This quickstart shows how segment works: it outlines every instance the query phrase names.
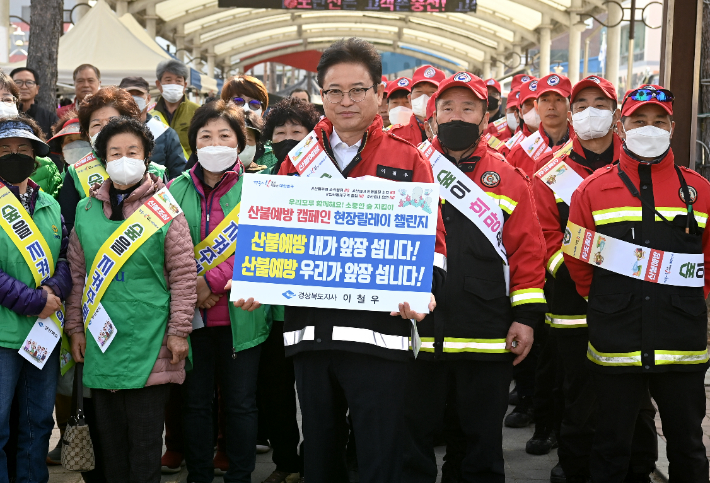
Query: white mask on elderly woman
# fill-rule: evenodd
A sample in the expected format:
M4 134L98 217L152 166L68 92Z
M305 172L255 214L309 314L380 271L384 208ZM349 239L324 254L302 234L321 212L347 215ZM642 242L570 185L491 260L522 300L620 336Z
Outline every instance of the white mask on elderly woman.
M226 146L207 146L197 150L197 159L204 169L213 173L222 173L231 167L236 163L238 156L238 149Z
M145 160L126 157L124 157L108 162L106 166L106 170L111 180L121 185L128 186L132 186L142 180L146 170Z

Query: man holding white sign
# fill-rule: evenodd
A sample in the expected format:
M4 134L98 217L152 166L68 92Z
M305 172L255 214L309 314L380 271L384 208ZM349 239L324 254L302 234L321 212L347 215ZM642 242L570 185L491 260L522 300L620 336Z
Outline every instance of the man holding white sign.
M287 356L294 355L297 386L302 411L305 446L305 470L309 482L328 483L347 480L344 454L345 442L339 433L349 408L356 440L361 481L372 483L392 483L400 481L403 439L403 409L412 320L421 321L426 314L412 310L408 301L401 301L392 313L286 306L284 336ZM382 95L380 57L373 45L359 38L337 41L324 52L318 66L318 78L326 116L309 136L288 155L291 161L282 163L280 174L337 178L374 177L401 182L434 183L430 167L411 144L382 129L382 118L377 114ZM437 221L432 293L442 286L445 277L446 257L443 228L433 192ZM436 303L432 295L428 310L434 310ZM356 188L358 180L351 183Z
M422 344L419 359L410 365L407 396L407 426L410 440L405 451L404 481L408 483L434 483L437 467L432 443L443 418L449 381L454 380L457 398L455 404L467 443L466 454L461 464L463 481L505 481L502 447L502 421L506 411L513 366L526 357L532 345L534 326L545 311L544 282L544 240L538 223L530 185L524 174L511 166L481 138L488 122L486 86L481 79L467 72L460 72L442 82L434 98L438 135L431 143L425 142L418 148L432 165L434 176L440 185L441 206L449 255L452 259L437 310L419 325Z
M673 128L673 93L657 85L645 85L625 95L617 128L623 140L619 163L597 171L585 180L573 194L568 223L562 243L565 263L580 295L588 299L587 318L589 340L586 355L592 363L594 390L599 406L590 463L591 482L596 483L619 483L626 480L638 412L650 392L658 407L666 436L671 481L707 481L708 465L701 426L706 410L704 376L708 367L706 298L710 289L704 265L710 257L709 233L706 226L710 203L710 183L694 171L676 166L670 144Z

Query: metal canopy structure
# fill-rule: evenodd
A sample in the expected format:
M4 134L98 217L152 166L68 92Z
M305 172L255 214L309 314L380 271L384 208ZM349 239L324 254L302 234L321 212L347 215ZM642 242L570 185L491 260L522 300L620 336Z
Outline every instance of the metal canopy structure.
M570 64L574 63L573 48L584 28L583 15L598 15L606 11L603 0L479 0L476 13L425 13L282 10L243 8L219 8L217 0L110 0L119 15L130 13L144 25L150 36L158 35L173 42L182 58L186 52L203 62L208 75L214 75L215 67L228 75L247 65L266 60L272 57L312 49L322 49L338 38L357 36L372 41L380 51L400 53L443 66L451 71L468 70L486 77L502 77L506 67L516 67L527 48L540 46L540 70L549 72L550 57L549 52L550 39L557 34L570 32ZM579 63L579 40L577 41L575 57Z

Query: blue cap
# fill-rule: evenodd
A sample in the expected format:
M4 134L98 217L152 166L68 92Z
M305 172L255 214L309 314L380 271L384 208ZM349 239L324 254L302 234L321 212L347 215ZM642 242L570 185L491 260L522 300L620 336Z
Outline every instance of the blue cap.
M0 139L15 138L24 138L32 141L33 148L36 156L46 156L50 151L49 145L44 142L38 137L34 133L31 126L19 120L8 120L4 121L0 121Z

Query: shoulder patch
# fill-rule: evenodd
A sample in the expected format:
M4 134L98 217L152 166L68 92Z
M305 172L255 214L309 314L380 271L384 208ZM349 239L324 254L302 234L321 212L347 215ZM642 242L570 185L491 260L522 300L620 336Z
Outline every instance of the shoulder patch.
M382 165L378 163L376 174L378 177L391 180L408 182L412 181L413 177L413 170L409 170Z
M497 172L493 171L486 171L481 177L481 182L485 187L493 188L499 185L501 180L500 176Z
M690 197L690 201L687 201L685 198L682 187L680 187L678 193L680 198L683 203L690 204L692 204L691 205L695 203L697 199L697 191L693 186L689 185L688 184L688 189Z

